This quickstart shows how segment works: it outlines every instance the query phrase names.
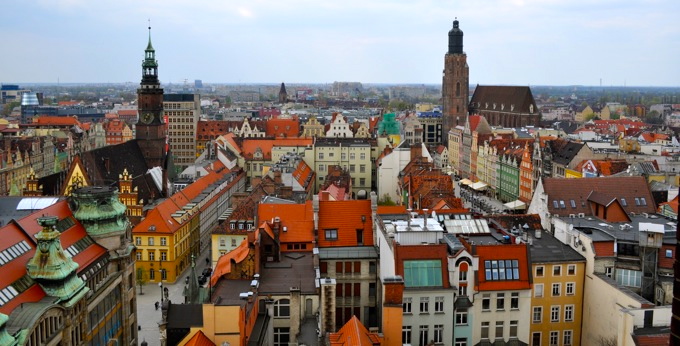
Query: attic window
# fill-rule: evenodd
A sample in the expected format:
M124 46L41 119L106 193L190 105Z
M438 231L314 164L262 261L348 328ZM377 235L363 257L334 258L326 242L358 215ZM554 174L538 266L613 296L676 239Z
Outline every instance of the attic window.
M566 206L564 200L560 200L560 208L565 209L566 209Z
M572 199L571 198L570 203L572 208L576 208L576 204L574 200Z
M558 202L557 200L553 200L553 206L555 209L559 208Z
M637 197L635 197L635 204L636 206L640 206L641 204L640 199Z
M620 198L621 204L622 206L626 207L627 205L626 199L624 198Z
M644 197L641 197L640 200L642 206L646 206L647 205L646 200Z

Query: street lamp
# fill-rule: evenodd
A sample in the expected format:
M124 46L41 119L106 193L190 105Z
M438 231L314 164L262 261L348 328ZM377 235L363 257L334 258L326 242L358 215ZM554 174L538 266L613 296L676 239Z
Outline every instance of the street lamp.
M163 303L164 299L164 295L163 286L162 282L159 282L158 285L160 290L161 296L161 303Z

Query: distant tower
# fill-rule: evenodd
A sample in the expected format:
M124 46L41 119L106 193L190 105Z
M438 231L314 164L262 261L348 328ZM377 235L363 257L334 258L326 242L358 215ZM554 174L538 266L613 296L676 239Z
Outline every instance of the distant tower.
M281 83L281 85L278 97L278 101L282 104L287 102L288 97L284 83Z
M166 153L166 126L162 120L163 102L163 90L160 86L160 82L158 78L158 64L155 58L155 51L152 45L150 33L151 27L149 27L149 39L142 65L142 78L138 92L138 121L136 125L136 138L139 146L146 161L148 168L159 167L163 167Z
M449 40L448 51L445 55L445 65L443 73L442 93L443 111L442 138L442 142L448 142L448 133L455 126L464 124L468 109L469 83L469 70L467 62L467 57L463 50L463 32L459 27L459 23L457 19L453 21L453 27L449 32Z

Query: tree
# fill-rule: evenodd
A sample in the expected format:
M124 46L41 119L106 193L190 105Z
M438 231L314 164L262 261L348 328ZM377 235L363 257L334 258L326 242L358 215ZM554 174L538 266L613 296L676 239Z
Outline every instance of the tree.
M14 101L13 102L9 102L4 105L2 111L2 115L5 116L9 116L14 108L20 105L20 102Z
M383 195L383 197L378 203L379 206L395 206L396 204L387 193Z
M137 268L136 283L139 287L140 291L139 295L143 295L143 287L148 281L146 277L145 271L141 268Z

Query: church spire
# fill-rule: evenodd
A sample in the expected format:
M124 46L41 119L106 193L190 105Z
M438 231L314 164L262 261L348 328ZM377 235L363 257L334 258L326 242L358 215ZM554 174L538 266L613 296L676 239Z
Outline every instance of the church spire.
M147 51L154 51L154 49L152 45L151 38L151 30L150 21L149 19L149 23L148 32L149 30L148 44L146 50Z
M453 28L448 32L449 40L449 45L448 54L463 54L463 31L459 27L459 22L456 18L453 22Z
M142 63L143 73L142 83L149 84L159 84L158 79L158 64L155 57L155 50L152 45L151 38L151 28L150 24L148 28L149 32L148 44L145 50L145 58Z

